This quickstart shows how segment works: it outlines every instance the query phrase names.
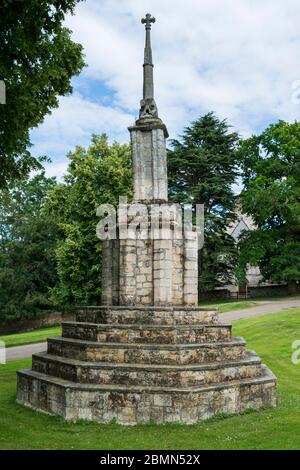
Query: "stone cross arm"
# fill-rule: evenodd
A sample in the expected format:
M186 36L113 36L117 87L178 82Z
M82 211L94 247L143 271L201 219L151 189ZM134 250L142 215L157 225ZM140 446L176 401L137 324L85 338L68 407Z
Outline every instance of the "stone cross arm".
M147 29L151 29L151 23L155 23L155 18L150 15L152 14L147 13L144 19L143 17L141 20L142 25L143 24L145 24L145 28Z

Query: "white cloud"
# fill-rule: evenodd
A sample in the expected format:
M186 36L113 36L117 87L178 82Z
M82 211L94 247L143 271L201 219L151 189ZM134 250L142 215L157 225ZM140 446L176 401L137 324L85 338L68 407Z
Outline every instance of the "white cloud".
M106 131L111 137L127 141L129 137L126 127L132 123L132 116L137 114L142 87L142 71L144 31L139 19L149 10L157 19L152 35L156 100L160 115L168 127L171 137L175 137L189 122L201 114L213 110L222 118L226 118L240 133L247 135L262 128L270 122L280 118L288 120L300 119L300 106L292 102L293 82L300 79L300 63L299 59L300 41L298 22L300 14L300 4L298 0L199 0L101 0L88 0L79 4L75 11L75 15L67 18L67 24L73 31L73 38L84 46L88 67L82 72L81 81L100 81L113 91L108 107L98 103L100 97L95 96L87 100L77 95L61 99L60 106L33 135L39 152L62 156L75 145L87 145L91 133Z
M61 97L59 107L53 111L51 115L46 117L45 121L39 128L32 131L32 137L35 142L34 151L35 155L42 155L47 154L50 158L54 156L61 159L76 146L86 146L90 141L91 133L107 133L111 140L117 140L122 142L126 142L128 133L127 128L134 120L133 116L119 109L108 106L104 106L95 102L84 100L78 93L68 97Z
M43 165L46 171L47 177L51 177L55 176L59 182L63 180L63 176L66 172L68 164L68 162L66 158L64 161L48 163L46 163Z

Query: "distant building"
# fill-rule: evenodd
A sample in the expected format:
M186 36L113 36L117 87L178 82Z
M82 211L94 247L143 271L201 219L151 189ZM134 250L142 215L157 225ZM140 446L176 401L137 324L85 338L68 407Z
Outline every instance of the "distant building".
M264 288L262 287L276 286L270 282L262 281L263 277L258 266L247 265L246 276L247 281L246 285L238 285L238 283L225 286L232 295L239 294L246 297L251 289L259 287ZM228 227L227 231L234 239L238 243L240 237L244 231L256 230L256 226L251 216L242 213L239 201L237 201L235 212L238 218Z
M232 223L228 228L228 232L234 239L238 243L240 237L244 231L248 231L255 230L256 226L251 216L246 215L241 212L240 204L238 203L236 207L235 212L237 216L237 220ZM262 278L259 267L255 266L248 265L246 273L247 285L249 287L253 287L257 286L261 284ZM233 292L237 292L240 286L236 285L227 286L229 290Z

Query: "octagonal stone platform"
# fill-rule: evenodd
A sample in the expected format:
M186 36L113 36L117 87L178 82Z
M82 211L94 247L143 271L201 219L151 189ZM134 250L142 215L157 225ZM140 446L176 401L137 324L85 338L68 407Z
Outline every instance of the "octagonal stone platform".
M244 340L231 336L231 326L219 324L216 311L212 309L163 307L88 307L77 309L75 322L64 322L62 337L48 338L48 352L33 355L32 369L18 371L17 401L34 409L63 417L68 420L82 419L109 422L113 420L123 424L134 424L154 421L160 423L178 422L192 424L218 413L239 413L247 409L269 406L275 406L275 378L254 352L246 349Z

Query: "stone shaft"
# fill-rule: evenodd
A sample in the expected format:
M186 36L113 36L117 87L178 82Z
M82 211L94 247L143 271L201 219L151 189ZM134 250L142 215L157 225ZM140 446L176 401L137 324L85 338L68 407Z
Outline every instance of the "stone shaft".
M148 126L135 126L130 128L132 155L133 181L134 185L134 201L168 201L167 164L165 134L163 126L151 125L150 122Z
M150 34L150 28L146 28L146 41L144 55L143 74L144 72L143 89L143 99L153 99L154 97L153 71L152 54Z

